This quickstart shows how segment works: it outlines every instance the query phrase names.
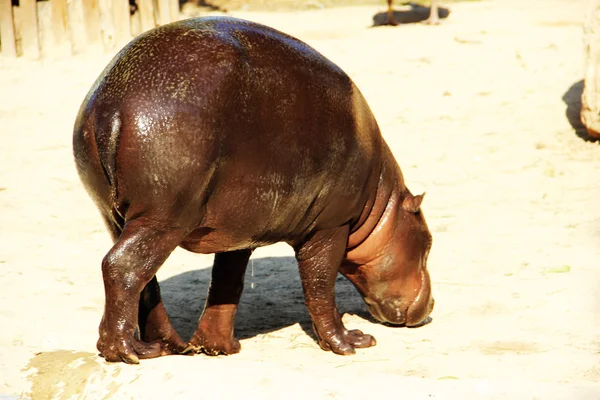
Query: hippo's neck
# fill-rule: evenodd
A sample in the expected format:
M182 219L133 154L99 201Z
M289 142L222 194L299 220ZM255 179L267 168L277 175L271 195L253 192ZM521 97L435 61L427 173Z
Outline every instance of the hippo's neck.
M383 222L382 217L389 214L392 210L389 210L407 190L401 171L388 146L384 143L376 191L368 200L359 219L357 224L353 227L348 240L347 249L348 252L358 247L370 237L374 230L379 229Z

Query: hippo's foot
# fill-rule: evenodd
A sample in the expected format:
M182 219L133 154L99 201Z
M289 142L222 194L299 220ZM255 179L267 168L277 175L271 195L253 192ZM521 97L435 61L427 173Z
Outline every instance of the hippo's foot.
M371 347L376 345L376 341L374 337L369 334L365 334L361 331L356 329L354 330L348 330L344 329L343 337L347 341L355 348L364 348Z
M148 335L145 336L143 343L149 344L153 346L158 344L161 349L161 355L172 355L183 354L185 350L188 346L186 342L181 339L177 334L172 336L168 336L158 337L154 338Z
M196 331L189 342L185 352L204 353L211 356L222 355L229 355L239 353L241 349L241 345L239 341L234 338L234 326L233 322L237 305L233 304L225 304L221 305L210 305L206 307L201 317Z
M239 353L241 349L241 344L236 338L223 336L209 331L201 331L201 333L199 328L190 340L187 347L184 351L184 353L193 352L198 354L200 353L204 353L211 356L224 355L229 355Z
M241 346L240 342L234 338L234 321L237 308L243 288L245 269L253 249L245 249L236 251L217 253L213 267L209 292L205 307L196 331L189 342L185 352L204 353L211 356L236 354L240 352Z
M314 325L313 326L314 330L317 335L319 344L322 349L328 351L332 351L337 354L344 355L348 355L355 354L355 348L364 348L376 345L376 341L374 337L359 330L350 330L346 329L342 322L338 312L335 309L333 323L335 329L331 330L327 329L324 335L319 333L320 330Z
M109 362L118 362L122 361L131 364L138 364L140 359L146 359L169 355L182 354L187 346L185 342L178 337L174 338L165 338L158 340L151 340L145 341L138 339L133 336L129 339L124 337L118 338L109 338L107 334L102 334L97 343L97 348L104 359Z
M97 343L97 348L101 355L107 362L124 362L130 364L138 364L140 359L155 358L164 355L170 354L160 342L148 343L135 338L132 331L130 335L120 337L111 335L101 328L100 331L100 337Z
M319 344L322 349L328 351L332 351L337 354L344 355L350 355L355 354L355 348L363 348L375 346L376 342L374 337L368 334L364 334L359 330L351 330L344 333L331 335L328 337L319 337Z

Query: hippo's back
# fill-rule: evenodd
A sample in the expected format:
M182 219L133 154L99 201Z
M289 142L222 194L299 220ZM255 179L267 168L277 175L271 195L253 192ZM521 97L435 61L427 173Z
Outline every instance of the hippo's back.
M241 232L239 236L251 236L258 242L286 240L288 236L303 234L318 225L337 224L357 217L366 201L365 185L378 171L382 142L377 125L361 94L342 70L303 42L268 27L241 20L220 17L183 20L142 34L123 49L104 70L83 103L75 128L75 154L85 184L85 168L99 168L88 160L93 145L83 145L87 137L94 139L100 163L110 187L111 195L103 201L106 208L114 208L125 220L144 214L178 224L190 224L213 231ZM89 151L77 151L78 144ZM88 182L85 186L97 186L97 182Z

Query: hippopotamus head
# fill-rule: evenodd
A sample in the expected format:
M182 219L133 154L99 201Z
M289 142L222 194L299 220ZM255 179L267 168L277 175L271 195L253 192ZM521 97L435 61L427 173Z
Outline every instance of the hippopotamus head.
M431 292L431 285L426 263L432 242L432 238L420 208L424 195L414 196L407 191L401 195L393 194L389 199L381 216L373 229L363 241L355 247L348 250L341 271L358 289L373 316L379 321L396 325L417 326L426 322L433 308L434 302Z

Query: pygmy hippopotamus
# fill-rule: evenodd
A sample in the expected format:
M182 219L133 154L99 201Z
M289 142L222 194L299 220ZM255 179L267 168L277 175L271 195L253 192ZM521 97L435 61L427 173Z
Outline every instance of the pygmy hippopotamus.
M426 263L432 240L421 209L422 195L413 195L406 187L401 171L383 138L371 110L356 86L341 69L305 43L269 27L235 18L212 17L184 20L156 28L135 38L116 55L93 85L82 104L74 126L74 154L79 177L98 208L115 243L101 262L106 298L97 347L105 360L138 363L140 359L187 352L230 354L240 352L240 344L234 337L234 318L243 287L246 265L254 248L284 241L294 248L306 301L320 347L344 355L375 344L373 336L345 328L334 303L334 284L339 271L356 286L375 319L392 324L415 326L426 320L434 305ZM172 327L160 295L156 272L177 246L198 253L216 253L209 292L196 332L186 344Z

